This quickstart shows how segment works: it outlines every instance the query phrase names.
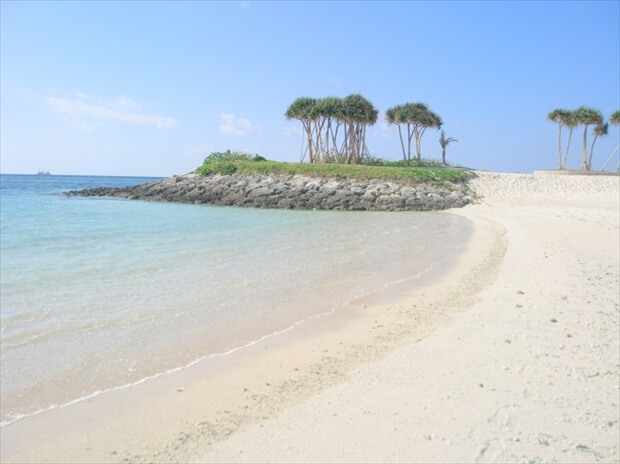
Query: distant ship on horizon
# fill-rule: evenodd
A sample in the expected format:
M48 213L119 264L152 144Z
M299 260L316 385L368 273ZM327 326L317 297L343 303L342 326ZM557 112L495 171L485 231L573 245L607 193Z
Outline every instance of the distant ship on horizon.
M47 176L51 175L49 171L50 170L42 170L40 169L37 173L36 175L43 176L41 175Z

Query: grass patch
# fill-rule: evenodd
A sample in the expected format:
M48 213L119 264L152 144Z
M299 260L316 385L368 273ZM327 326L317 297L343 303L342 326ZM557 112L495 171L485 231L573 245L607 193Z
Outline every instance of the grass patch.
M454 183L461 183L472 176L472 172L466 168L443 167L434 166L429 167L379 166L332 164L289 163L285 162L242 160L207 161L197 170L200 174L205 175L216 174L229 175L234 173L244 175L303 175L313 177L358 179L363 180L375 179L379 180L412 181L448 181Z

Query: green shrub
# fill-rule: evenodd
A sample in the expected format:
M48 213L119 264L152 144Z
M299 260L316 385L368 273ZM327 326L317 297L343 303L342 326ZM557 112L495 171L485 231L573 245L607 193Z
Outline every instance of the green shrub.
M203 175L216 174L227 175L231 175L237 171L237 164L234 162L221 161L223 162L207 162L201 166L198 170L199 173Z
M249 154L242 152L232 152L231 150L227 150L224 152L213 152L204 159L204 164L226 162L243 161L247 161L251 159L251 157Z

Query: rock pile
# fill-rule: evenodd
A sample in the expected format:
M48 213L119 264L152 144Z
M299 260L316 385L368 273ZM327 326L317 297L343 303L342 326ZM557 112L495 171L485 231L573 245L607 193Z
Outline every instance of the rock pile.
M122 188L107 188L103 187L71 192L67 195L88 196L110 196L131 199L251 207L295 209L339 210L408 211L439 210L464 206L473 201L473 195L465 185L447 182L437 183L373 180L319 178L299 175L215 175L203 176L196 173L190 173L140 185Z

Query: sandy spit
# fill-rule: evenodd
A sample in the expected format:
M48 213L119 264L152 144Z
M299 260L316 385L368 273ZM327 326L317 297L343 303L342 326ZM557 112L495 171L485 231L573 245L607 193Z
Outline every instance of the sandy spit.
M0 462L619 462L620 347L619 304L620 181L619 177L565 176L481 173L471 185L482 198L477 204L445 213L463 215L475 223L475 233L463 254L412 289L402 286L389 294L358 301L349 311L314 320L291 332L221 360L216 360L122 391L25 420L0 430Z
M317 394L274 419L256 425L215 446L200 462L619 462L620 431L619 226L619 178L481 173L472 186L483 198L480 204L453 211L482 225L487 221L504 228L507 250L492 284L477 294L472 305L467 291L451 303L460 310L448 323L420 341L392 351L379 361L358 367L345 382Z

